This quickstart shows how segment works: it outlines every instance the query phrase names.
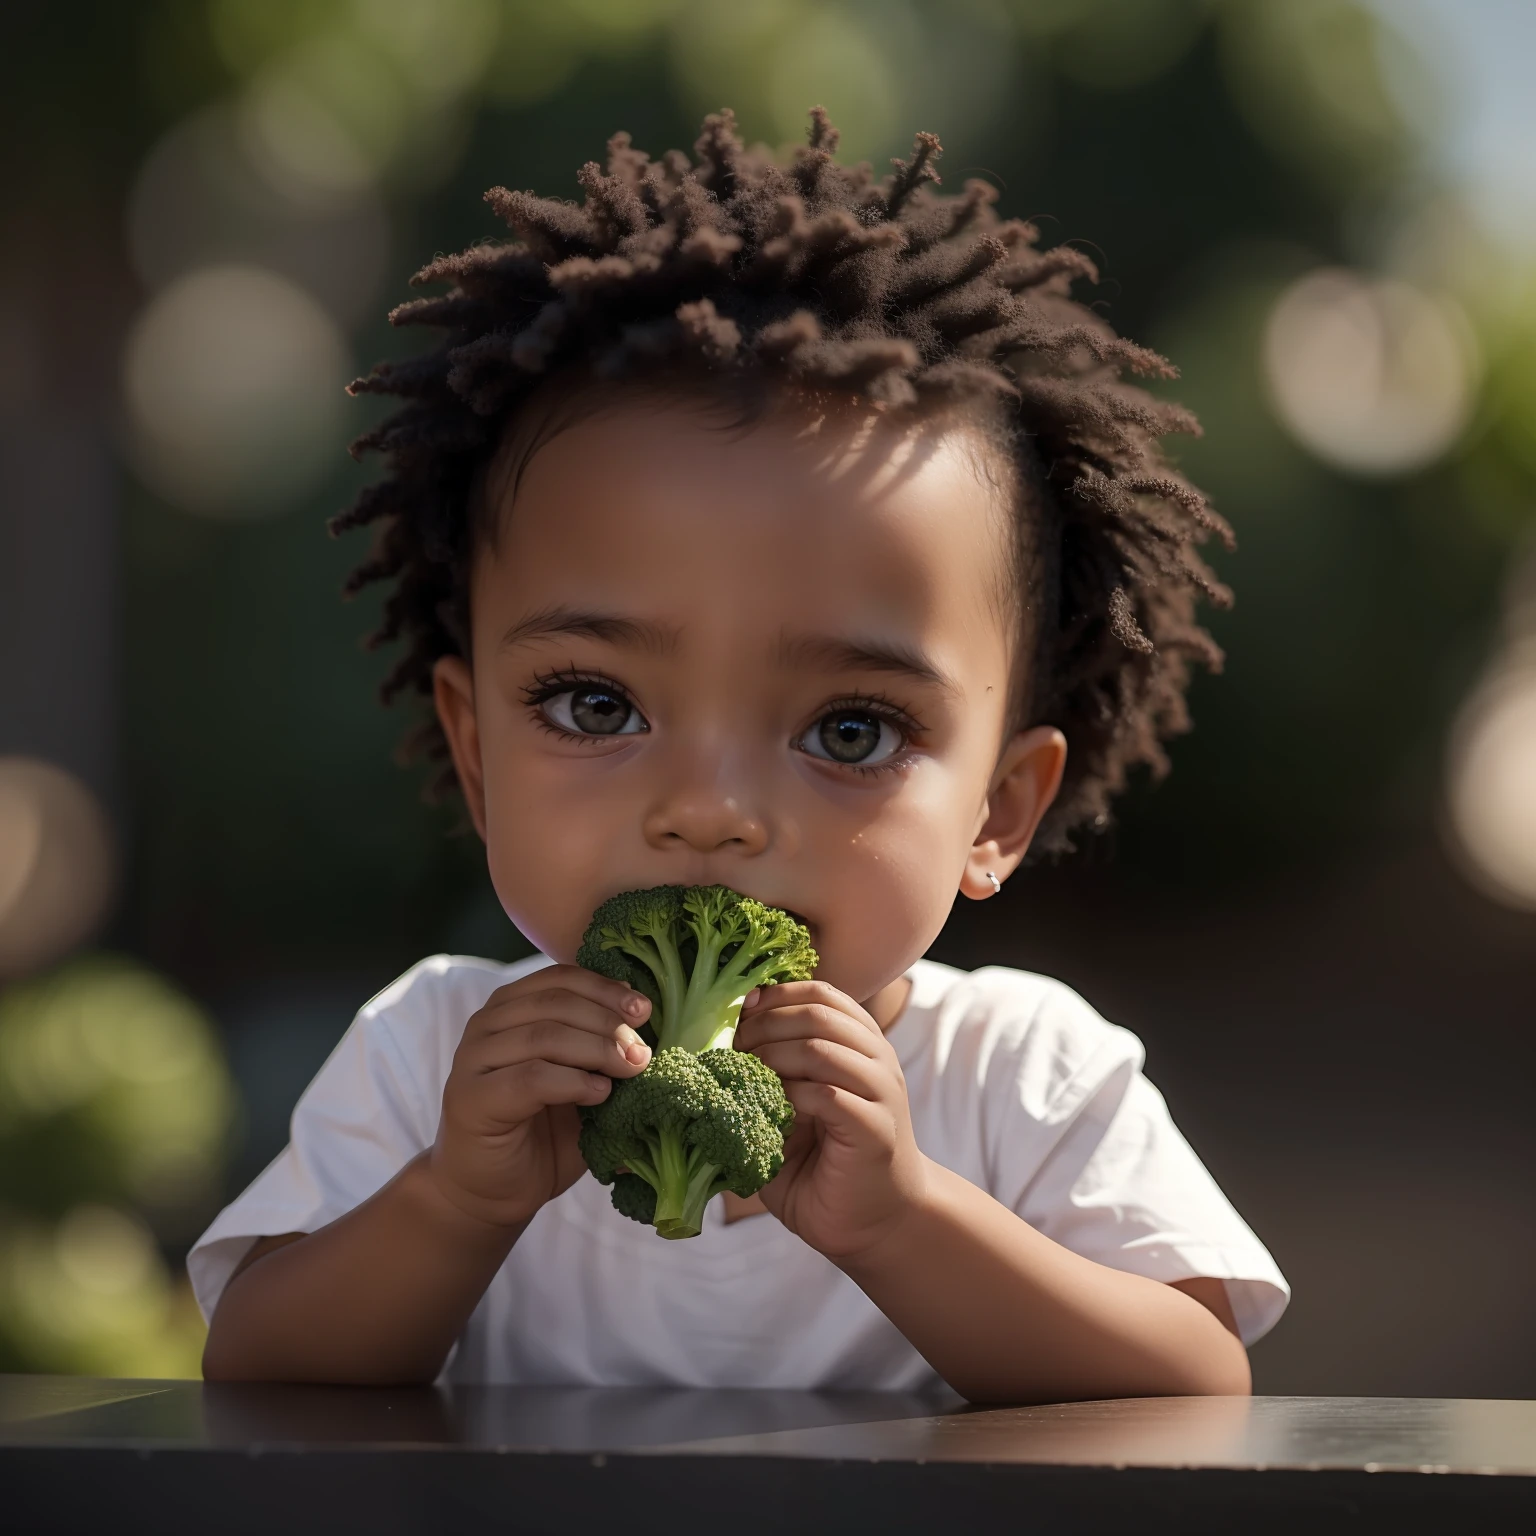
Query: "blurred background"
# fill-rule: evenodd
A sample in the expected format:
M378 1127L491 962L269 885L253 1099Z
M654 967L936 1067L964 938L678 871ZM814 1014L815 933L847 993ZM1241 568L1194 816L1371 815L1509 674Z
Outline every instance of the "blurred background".
M337 595L362 546L328 542L322 524L365 480L343 449L368 420L341 385L398 344L382 319L422 260L499 231L479 196L492 183L575 197L575 170L620 126L651 152L692 144L701 112L733 104L750 138L790 143L813 102L829 106L850 156L884 163L924 127L943 136L946 182L991 178L1005 209L1089 250L1105 274L1095 300L1121 330L1172 355L1208 436L1178 451L1238 530L1225 677L1201 681L1170 780L1134 790L1113 833L955 917L935 955L1050 970L1140 1035L1182 1126L1296 1285L1292 1312L1254 1355L1263 1392L1536 1396L1536 1114L1536 96L1536 8L1521 0L138 0L11 0L0 63L5 235L0 249L0 1369L192 1375L202 1340L180 1261L204 1221L281 1147L290 1106L362 1002L421 955L444 949L511 958L525 947L495 906L477 850L391 760L404 721L373 701L386 662L358 644L374 613Z

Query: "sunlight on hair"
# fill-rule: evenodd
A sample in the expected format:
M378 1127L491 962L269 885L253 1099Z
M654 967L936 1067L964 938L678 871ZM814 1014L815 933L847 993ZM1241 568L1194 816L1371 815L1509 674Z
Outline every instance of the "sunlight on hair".
M1341 269L1321 269L1302 277L1282 294L1271 313L1264 338L1264 366L1272 403L1279 419L1303 446L1326 463L1355 474L1388 476L1408 473L1433 463L1457 442L1466 426L1473 403L1476 363L1469 331L1453 302L1398 281L1375 280Z
M337 448L348 356L345 343L334 322L310 295L275 273L250 266L224 266L193 272L171 284L142 312L127 341L123 372L134 465L149 486L186 511L240 519L282 512L329 471Z

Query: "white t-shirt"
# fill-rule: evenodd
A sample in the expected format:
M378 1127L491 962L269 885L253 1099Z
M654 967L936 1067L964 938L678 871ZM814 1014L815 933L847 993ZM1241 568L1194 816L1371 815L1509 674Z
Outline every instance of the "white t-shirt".
M968 973L924 960L912 968L909 1004L887 1034L905 1071L916 1141L925 1154L986 1190L1046 1236L1097 1262L1164 1282L1201 1276L1223 1279L1245 1342L1263 1335L1283 1312L1290 1292L1273 1259L1230 1205L1174 1125L1159 1092L1143 1077L1141 1043L1055 980L996 966ZM720 1201L711 1201L700 1238L670 1243L611 1209L609 1190L585 1176L532 1220L477 1306L445 1370L447 1380L547 1384L909 1390L937 1383L931 1368L851 1279L766 1213L725 1223ZM211 1226L188 1256L191 1280L204 1315L210 1316L230 1275L257 1237L318 1230L371 1196L435 1139L443 1089L463 1027L496 988L549 962L541 956L510 965L438 955L417 965L366 1005L295 1108L289 1146Z

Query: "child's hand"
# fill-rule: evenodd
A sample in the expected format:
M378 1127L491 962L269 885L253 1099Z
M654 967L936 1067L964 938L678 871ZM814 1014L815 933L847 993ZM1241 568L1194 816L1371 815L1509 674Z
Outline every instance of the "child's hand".
M573 965L547 967L498 989L466 1026L444 1090L440 1127L427 1163L442 1193L460 1209L488 1223L510 1226L527 1222L543 1204L570 1187L586 1168L578 1149L578 1105L600 1103L611 1090L611 1079L636 1076L650 1060L650 1051L635 1031L650 1016L650 1000L624 985Z
M734 1044L756 1055L780 1075L797 1116L780 1173L760 1192L766 1208L805 1242L836 1262L871 1250L900 1221L923 1191L927 1162L914 1140L904 1079L896 1054L871 1016L853 1000L824 982L812 980L770 986L743 1015Z

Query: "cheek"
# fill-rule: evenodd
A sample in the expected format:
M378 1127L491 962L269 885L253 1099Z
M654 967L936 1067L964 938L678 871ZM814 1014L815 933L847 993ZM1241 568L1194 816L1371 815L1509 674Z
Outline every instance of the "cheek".
M937 937L952 907L970 841L971 819L961 814L948 776L933 764L917 771L872 821L842 840L807 838L807 849L821 848L813 881L824 892L821 976L856 998L871 996L921 956Z
M584 771L573 773L569 763L538 762L521 753L490 753L486 763L486 852L490 879L503 909L531 943L560 962L572 962L594 907L613 892L613 849L621 843L621 829L633 820L633 810L624 797L589 777L595 764L574 765Z

